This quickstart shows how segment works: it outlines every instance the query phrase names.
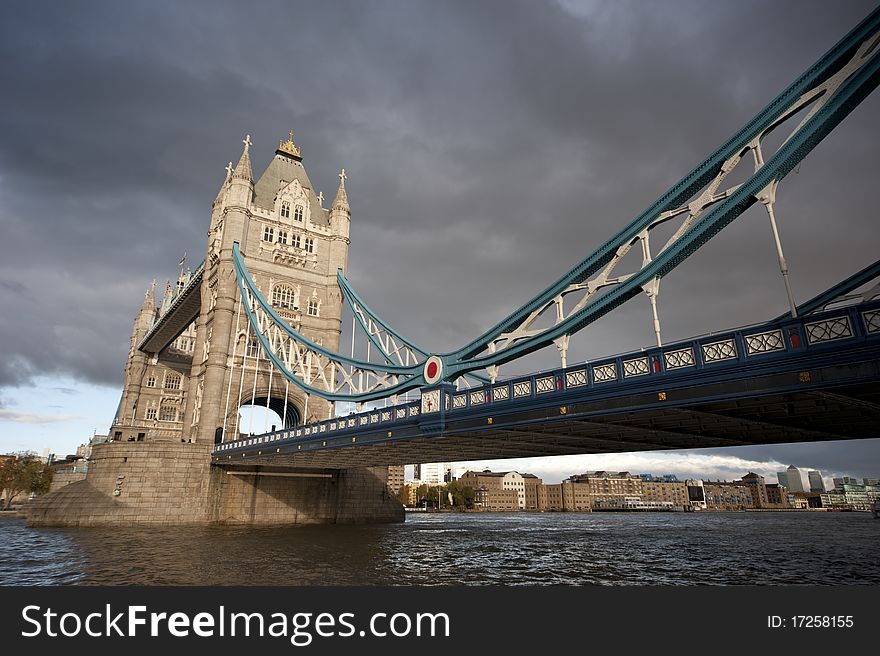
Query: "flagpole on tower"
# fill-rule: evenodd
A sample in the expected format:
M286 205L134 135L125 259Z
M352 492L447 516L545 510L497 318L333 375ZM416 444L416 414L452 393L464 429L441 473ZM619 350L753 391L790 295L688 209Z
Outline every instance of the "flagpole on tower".
M184 274L184 268L186 260L186 250L183 255L178 264L181 268L180 273L180 277L182 278Z

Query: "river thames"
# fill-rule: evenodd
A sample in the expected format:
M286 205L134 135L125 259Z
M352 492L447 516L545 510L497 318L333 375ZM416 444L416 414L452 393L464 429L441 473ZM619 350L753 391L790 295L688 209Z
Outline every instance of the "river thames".
M614 513L408 514L405 524L362 526L319 526L288 528L215 527L48 529L28 529L22 519L0 518L0 584L7 585L560 585L829 584L880 584L880 522L866 513L745 512L741 513Z

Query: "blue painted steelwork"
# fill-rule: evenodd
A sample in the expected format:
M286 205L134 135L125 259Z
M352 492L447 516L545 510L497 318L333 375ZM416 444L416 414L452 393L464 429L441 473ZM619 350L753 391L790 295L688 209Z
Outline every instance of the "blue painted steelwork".
M404 381L384 388L379 392L355 394L341 394L316 387L307 383L291 372L270 346L269 341L260 329L255 307L246 302L243 305L249 322L259 342L264 353L283 377L307 392L331 401L350 401L361 402L385 397L424 385L424 379L421 375L420 367L407 367L369 363L348 357L325 348L302 335L289 326L274 310L259 291L248 271L241 255L237 241L233 246L233 261L240 292L244 299L251 298L259 305L262 312L266 313L274 324L294 341L301 344L314 353L332 362L383 375L407 376Z
M880 277L880 259L871 264L837 284L802 304L797 307L797 313L801 316L821 310L826 306L865 284ZM776 320L781 320L790 316L790 311L780 316Z
M661 213L678 207L707 185L717 174L726 160L745 150L756 137L773 125L780 113L787 110L805 93L828 79L850 60L857 48L880 30L880 6L855 28L745 126L615 236L539 295L467 345L443 356L448 365L447 375L507 362L550 344L557 338L577 331L641 292L643 285L667 274L754 203L758 194L771 183L782 179L851 111L874 89L879 81L880 59L876 55L847 81L819 112L762 167L730 196L700 220L688 234L627 281L556 326L497 355L479 356L493 339L522 323L531 313L547 304L573 284L584 281L610 261L618 248L632 240Z
M486 429L485 416L498 417L508 411L557 406L585 400L600 401L647 391L668 391L734 379L752 378L755 374L807 369L826 363L839 363L841 351L871 351L877 358L880 352L880 300L803 317L783 319L584 363L514 378L470 390L455 391L446 386L441 406L449 418L479 418ZM298 427L226 442L213 451L214 458L237 457L263 445L277 447L295 445L301 450L351 447L354 437L359 444L421 436L429 413L423 413L420 401L385 408L379 408ZM846 326L838 336L827 328L836 325ZM795 389L804 389L814 381L802 380ZM505 425L500 419L492 424L496 429ZM670 357L683 352L691 357ZM714 397L708 396L699 401L712 401ZM632 363L645 362L644 369ZM367 439L369 431L375 431L373 438Z
M364 320L362 315L354 309L359 306L367 316L398 342L406 346L423 359L428 357L429 353L420 348L399 334L385 322L374 312L367 305L349 284L340 269L337 273L337 281L344 298L348 304L359 324L371 342L390 364L394 363L385 356L385 349L377 340Z
M399 344L408 348L421 359L420 365L430 354L399 334L365 303L363 299L350 285L340 269L337 273L337 281L344 298L357 321L373 345L389 364L394 364L393 360L386 354L386 349L378 340L371 329L364 320L364 314L380 328L387 333ZM489 378L479 374L470 374L468 375L482 383L489 382ZM358 312L356 308L360 308L362 312Z
M438 356L443 365L441 381L451 381L471 372L504 364L570 336L638 294L673 270L727 225L754 204L762 194L771 196L775 187L806 155L846 117L880 82L880 59L877 55L880 26L880 6L726 142L611 239L532 300L464 347ZM716 194L691 213L695 221L683 225L677 240L670 240L654 259L646 258L638 272L617 277L604 295L585 296L580 306L567 317L560 315L553 327L532 331L526 324L579 285L590 283L589 278L598 274L669 212L678 212L689 199L713 184L720 184L729 166L736 166L741 156L755 149L756 170L744 183ZM360 402L384 398L425 385L422 364L407 366L369 363L330 352L296 333L280 319L260 295L235 248L236 271L243 294L246 287L264 310L289 336L327 360L382 378L394 377L394 384L348 394L317 388L301 380L285 368L260 331L253 308L247 308L248 317L268 357L287 379L309 392L326 399ZM816 106L780 148L765 162L759 149L761 137L814 101ZM347 287L342 280L339 285L348 298Z

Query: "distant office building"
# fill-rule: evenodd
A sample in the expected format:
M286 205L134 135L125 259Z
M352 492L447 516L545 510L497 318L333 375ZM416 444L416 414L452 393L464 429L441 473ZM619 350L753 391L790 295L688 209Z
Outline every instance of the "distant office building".
M825 485L820 472L816 470L812 470L808 472L808 477L810 490L808 491L815 493L822 493L826 492Z
M782 484L791 492L804 492L808 491L808 484L805 484L804 475L798 468L793 465L790 465L785 472L786 483L779 482Z
M833 482L835 489L840 488L845 485L860 485L858 479L851 477L840 477L838 478L833 478Z
M689 479L685 481L690 506L692 510L707 510L707 505L704 485L702 480Z
M641 474L637 476L643 481L654 482L678 482L678 477L674 474L666 474L659 476L655 476L651 474Z
M398 494L404 484L405 474L405 470L403 465L390 465L388 468L387 484L388 486L394 494Z
M787 473L784 471L780 471L776 473L777 477L778 484L788 489L789 489L789 486L787 478Z
M880 500L880 486L851 483L841 483L830 493L820 494L823 506L852 508L853 510L870 511L875 501ZM852 481L857 480L850 477L846 477L838 480L847 480Z
M419 480L423 483L430 485L441 484L449 480L448 476L451 472L451 465L447 463L428 463L424 464L414 464L414 478Z

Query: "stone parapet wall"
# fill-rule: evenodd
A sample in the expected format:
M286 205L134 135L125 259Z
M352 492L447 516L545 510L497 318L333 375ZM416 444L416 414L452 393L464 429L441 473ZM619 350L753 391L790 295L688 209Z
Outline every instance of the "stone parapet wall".
M53 492L65 486L78 481L84 480L86 477L86 472L54 472L52 479L51 486L49 491Z

